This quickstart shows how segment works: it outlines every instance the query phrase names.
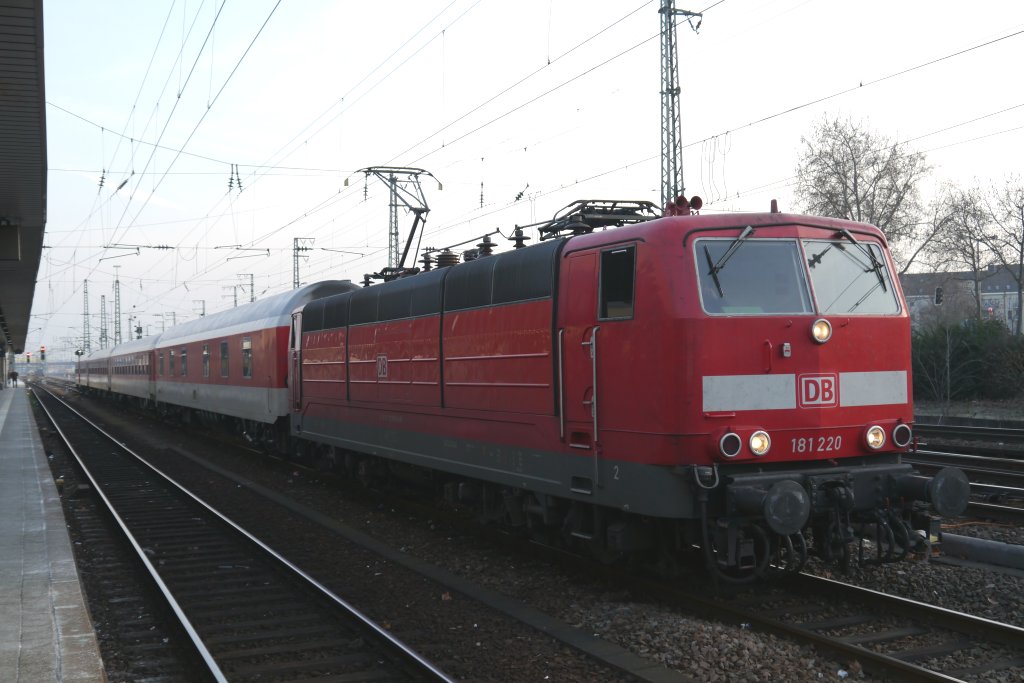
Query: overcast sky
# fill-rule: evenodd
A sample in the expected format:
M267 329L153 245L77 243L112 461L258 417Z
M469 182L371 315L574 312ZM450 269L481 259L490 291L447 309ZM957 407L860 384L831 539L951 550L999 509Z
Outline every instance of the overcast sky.
M531 0L515 3L480 0L361 2L337 0L125 0L45 0L45 49L48 151L48 221L27 349L46 344L57 359L83 337L83 281L88 278L91 348L99 347L101 295L106 295L108 335L113 342L113 282L117 271L121 284L122 337L128 339L128 315L138 316L147 332L249 299L249 274L257 297L292 288L294 238L312 238L300 264L301 282L360 278L387 265L388 193L358 170L375 164L420 167L435 175L422 184L430 210L422 245L442 247L543 219L580 197L659 200L660 110L659 1ZM698 34L682 23L678 31L686 192L704 197L706 211L764 211L775 197L783 210L794 210L791 185L802 138L824 117L850 118L925 153L934 170L924 188L926 199L942 182L987 186L1020 171L1024 147L1024 97L1019 86L1024 54L1024 3L1004 0L946 1L707 0L704 6L677 1L677 8L705 12ZM401 216L402 241L413 219Z

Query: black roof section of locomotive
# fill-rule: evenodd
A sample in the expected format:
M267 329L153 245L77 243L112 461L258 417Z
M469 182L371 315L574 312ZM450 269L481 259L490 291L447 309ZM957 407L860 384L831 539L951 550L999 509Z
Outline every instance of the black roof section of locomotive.
M355 291L312 301L304 307L302 325L304 332L334 329L347 326L403 319L474 308L547 298L553 294L557 255L565 239L546 241L542 243L399 279Z

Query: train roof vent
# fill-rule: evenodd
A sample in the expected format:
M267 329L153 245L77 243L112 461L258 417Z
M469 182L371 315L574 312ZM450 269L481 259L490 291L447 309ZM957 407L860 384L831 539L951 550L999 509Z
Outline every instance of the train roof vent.
M653 203L646 201L622 200L577 200L556 213L552 220L537 224L541 240L556 238L567 234L578 235L590 233L597 229L603 229L648 221L661 216L660 212Z

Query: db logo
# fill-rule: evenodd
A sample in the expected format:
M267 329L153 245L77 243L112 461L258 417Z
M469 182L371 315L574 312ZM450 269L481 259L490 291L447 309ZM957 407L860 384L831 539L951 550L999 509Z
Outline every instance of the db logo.
M838 407L838 379L836 374L808 374L798 376L798 406L803 407Z
M386 379L388 375L388 364L386 355L381 354L377 356L376 362L377 374L378 379Z

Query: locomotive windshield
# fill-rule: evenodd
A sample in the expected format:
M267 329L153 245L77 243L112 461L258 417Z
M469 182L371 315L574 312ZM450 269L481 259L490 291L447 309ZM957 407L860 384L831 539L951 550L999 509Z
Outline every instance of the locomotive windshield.
M736 314L793 314L813 312L800 250L796 242L791 240L777 240L749 239L741 243L719 269L714 268L736 241L729 239L703 239L696 242L701 294L704 307L709 313Z
M747 239L739 243L733 239L708 238L696 241L696 258L702 304L707 313L733 315L794 314L832 314L843 313L869 315L899 314L899 303L881 249L877 244L836 240ZM733 252L724 259L731 247Z
M899 305L880 247L875 244L859 242L852 244L835 241L804 240L803 244L815 295L820 313L894 314L899 312Z

